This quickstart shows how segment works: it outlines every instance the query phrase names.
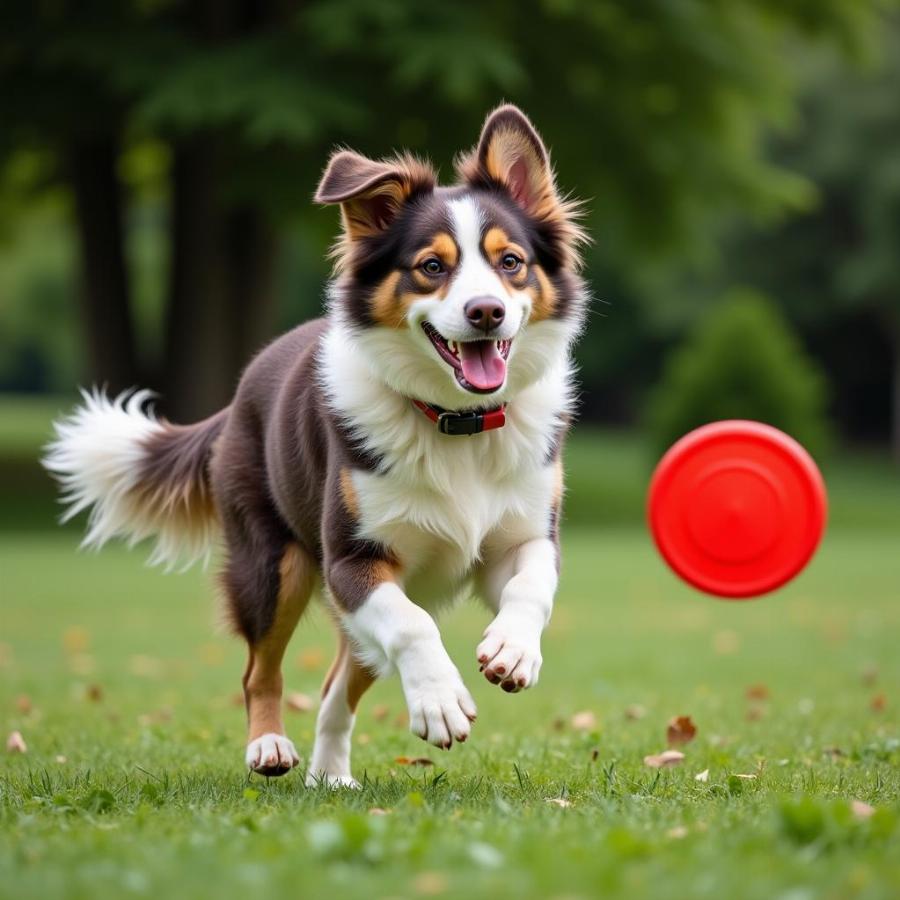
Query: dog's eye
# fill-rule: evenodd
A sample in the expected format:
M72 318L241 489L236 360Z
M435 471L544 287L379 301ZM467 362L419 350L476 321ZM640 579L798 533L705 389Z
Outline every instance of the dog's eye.
M422 262L420 268L427 274L431 276L436 276L442 274L444 271L444 267L440 260L434 257L430 257Z
M522 261L516 254L508 253L501 258L500 264L502 269L507 272L514 272L518 270L522 263Z

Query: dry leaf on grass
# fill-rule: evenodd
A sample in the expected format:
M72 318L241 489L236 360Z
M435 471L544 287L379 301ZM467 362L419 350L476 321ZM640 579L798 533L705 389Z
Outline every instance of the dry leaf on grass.
M878 680L879 670L878 666L873 663L869 663L861 670L861 680L864 685L873 685Z
M708 768L694 775L694 780L698 782L705 783L709 782L709 770Z
M324 663L324 654L320 647L312 647L306 649L300 653L297 661L300 668L304 671L311 672L320 670Z
M596 715L592 711L586 710L574 714L571 719L571 725L575 730L582 731L590 731L595 729L597 725Z
M100 702L103 698L104 694L103 689L99 684L89 684L86 689L86 698L92 702Z
M383 808L375 807L368 810L368 814L372 816L382 816L389 815L391 811Z
M545 798L545 802L557 806L561 808L568 808L573 805L570 801L564 798L556 797L558 798Z
M55 763L62 765L67 762L67 756L60 754L55 756Z
M384 721L388 716L390 711L388 706L384 704L378 704L372 707L371 714L373 719L378 722Z
M88 649L90 642L90 636L88 630L80 626L71 626L63 633L63 644L66 652L70 654L84 653Z
M6 743L6 748L9 753L21 753L23 754L27 752L27 746L22 735L19 731L12 731L8 737Z
M433 761L428 758L422 757L412 757L401 756L394 759L397 764L409 766L421 766L425 767L433 765Z
M838 759L846 756L845 752L840 747L834 746L830 746L823 749L824 754L832 759Z
M854 816L858 819L869 819L876 811L874 807L860 800L855 799L851 801L851 810Z
M645 765L654 768L670 767L681 764L685 757L684 753L676 750L667 750L657 754L653 754L645 756L643 761Z
M32 712L33 706L31 699L28 695L18 695L16 699L15 704L17 711L26 715Z
M625 718L628 720L636 721L644 718L646 714L646 708L639 704L632 704L625 708Z
M300 692L291 692L285 697L285 702L288 709L295 712L305 713L311 711L314 707L314 702L310 696Z
M732 773L731 777L743 780L757 780L757 774L751 773L746 774L740 773Z
M689 834L687 827L680 825L669 829L666 833L666 837L673 839L683 839Z
M667 726L667 743L671 746L681 745L690 742L696 736L697 730L690 716L678 716L671 719Z
M416 893L427 896L433 896L446 892L448 885L447 879L442 873L433 871L425 871L418 874L413 881L413 888Z
M767 686L763 684L750 685L746 690L745 695L747 700L763 701L768 700L770 696L770 692Z
M876 712L881 712L885 710L887 705L887 699L884 693L879 693L873 697L870 703L870 708Z

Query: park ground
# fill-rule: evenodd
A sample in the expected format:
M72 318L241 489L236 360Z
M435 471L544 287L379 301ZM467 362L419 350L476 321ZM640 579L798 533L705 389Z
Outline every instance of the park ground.
M818 555L805 573L786 589L754 602L716 602L678 583L655 555L640 519L650 457L636 436L579 430L568 452L570 492L564 533L564 567L556 614L545 639L543 675L534 691L508 696L479 676L473 652L488 617L472 603L446 616L445 640L480 708L470 742L444 754L407 734L397 681L380 684L362 701L354 744L354 771L365 784L360 792L306 789L298 772L269 781L242 771L243 711L237 698L243 648L218 628L211 572L168 575L145 566L142 548L77 552L78 529L55 529L53 496L33 462L56 404L5 400L0 406L0 737L19 730L28 752L0 752L0 898L218 897L475 897L782 898L890 898L900 893L900 475L878 456L836 454L824 467L832 498L831 525ZM286 688L303 711L287 711L288 731L304 756L310 749L319 684L330 659L334 636L320 609L304 620L287 655ZM697 730L679 766L653 769L643 759L667 748L667 722L689 715Z

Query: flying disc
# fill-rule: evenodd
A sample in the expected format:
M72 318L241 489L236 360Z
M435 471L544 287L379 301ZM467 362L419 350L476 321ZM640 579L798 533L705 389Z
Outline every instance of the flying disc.
M812 457L796 440L772 426L753 421L725 420L698 428L677 441L663 456L652 477L648 499L648 522L658 550L674 572L697 589L723 598L746 599L768 593L790 581L807 565L822 538L827 516L827 500L824 481Z

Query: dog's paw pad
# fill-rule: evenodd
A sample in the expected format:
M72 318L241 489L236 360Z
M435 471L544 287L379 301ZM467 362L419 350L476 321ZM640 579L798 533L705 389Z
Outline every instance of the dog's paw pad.
M259 774L270 776L279 776L286 773L300 762L295 746L287 737L274 733L268 733L250 742L247 747L245 761L248 769Z

